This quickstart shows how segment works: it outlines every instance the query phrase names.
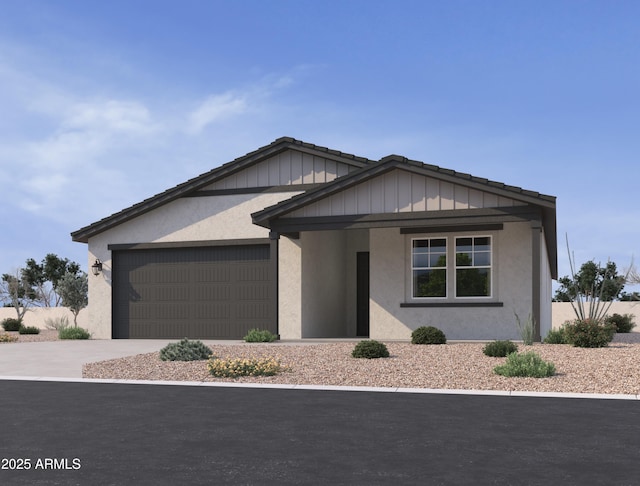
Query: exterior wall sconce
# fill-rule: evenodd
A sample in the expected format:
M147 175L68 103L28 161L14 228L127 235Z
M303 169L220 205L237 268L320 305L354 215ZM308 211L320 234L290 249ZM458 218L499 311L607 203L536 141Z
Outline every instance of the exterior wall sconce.
M94 264L91 266L91 270L94 276L97 276L102 270L102 262L98 259L96 259Z

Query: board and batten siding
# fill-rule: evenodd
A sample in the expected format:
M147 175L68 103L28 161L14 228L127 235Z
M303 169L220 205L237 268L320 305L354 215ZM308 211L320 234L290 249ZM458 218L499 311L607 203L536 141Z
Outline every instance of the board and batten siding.
M344 175L358 168L329 159L295 151L286 151L258 163L220 180L204 189L209 190L240 189L246 188L278 186L305 184L313 184L330 182L339 177Z
M385 174L366 181L333 195L289 213L285 217L336 216L343 215L389 213L504 207L517 205L517 201L490 193L396 169Z

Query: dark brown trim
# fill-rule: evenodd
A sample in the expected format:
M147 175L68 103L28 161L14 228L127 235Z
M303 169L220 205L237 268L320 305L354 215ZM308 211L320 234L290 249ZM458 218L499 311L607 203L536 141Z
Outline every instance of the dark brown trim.
M446 226L457 227L469 225L491 225L509 222L524 222L540 218L540 213L538 208L527 206L517 206L504 208L413 212L336 216L285 218L281 218L271 222L271 228L281 233L293 233L303 231L369 228L376 227L435 228Z
M201 190L181 196L184 198L221 196L241 194L277 193L288 192L302 192L316 188L323 184L307 184L287 185L256 187L245 188L227 189Z
M227 246L248 245L267 245L271 243L270 238L256 238L254 239L241 239L219 240L188 241L182 242L169 242L147 243L113 244L108 245L107 249L111 251L130 250L138 250L157 249L170 248L193 247Z
M493 224L460 225L446 226L422 227L416 227L400 228L400 234L406 234L431 233L444 232L489 231L503 230L505 224L499 223Z
M400 307L405 308L411 308L434 307L502 307L504 306L503 302L443 302L433 303L400 303Z

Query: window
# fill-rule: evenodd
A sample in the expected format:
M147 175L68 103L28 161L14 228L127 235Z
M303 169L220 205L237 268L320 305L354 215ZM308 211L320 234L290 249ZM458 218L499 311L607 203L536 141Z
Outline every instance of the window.
M455 271L456 297L491 297L491 266L492 262L491 239L490 235L480 237L457 237L455 240Z
M443 298L447 296L447 245L446 238L431 238L429 239L413 239L412 244L412 294L414 298Z

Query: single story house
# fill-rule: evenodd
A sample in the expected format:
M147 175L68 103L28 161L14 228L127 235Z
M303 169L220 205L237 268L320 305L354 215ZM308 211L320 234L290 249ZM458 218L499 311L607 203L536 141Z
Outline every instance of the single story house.
M72 240L88 244L89 262L97 275L89 277L89 329L96 338L164 338L239 339L252 328L268 329L284 339L366 337L382 340L406 340L418 326L433 325L443 330L449 339L487 340L520 338L515 314L523 321L532 315L538 340L551 328L551 281L558 276L555 197L392 155L374 161L285 137L159 194L72 233Z

